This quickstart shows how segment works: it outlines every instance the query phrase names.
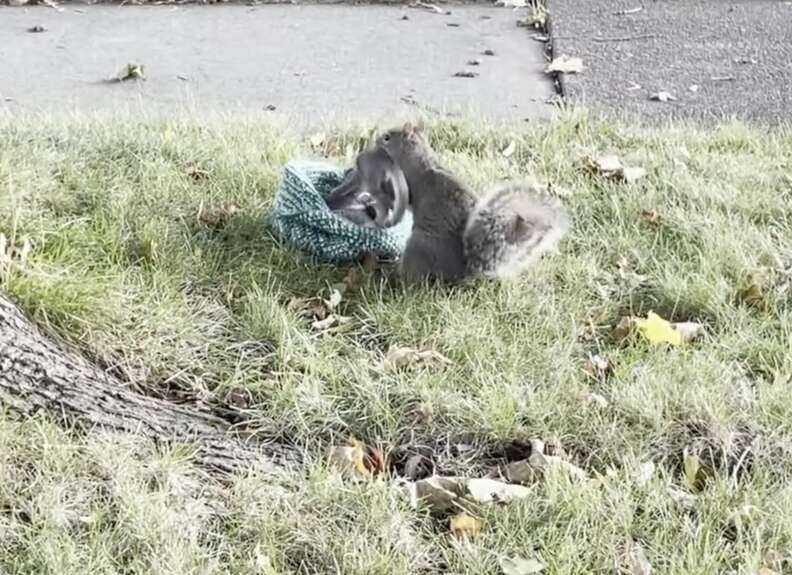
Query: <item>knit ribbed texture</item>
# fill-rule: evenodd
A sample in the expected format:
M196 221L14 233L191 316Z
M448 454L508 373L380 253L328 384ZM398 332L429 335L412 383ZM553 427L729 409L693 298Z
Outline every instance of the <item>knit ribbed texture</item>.
M289 245L312 256L318 261L332 263L348 263L357 261L366 254L373 254L384 259L397 259L402 253L410 234L412 226L412 215L408 212L400 223L388 229L360 227L334 214L327 206L324 199L342 180L343 172L334 166L317 162L293 161L285 166L269 220L269 224L280 239Z

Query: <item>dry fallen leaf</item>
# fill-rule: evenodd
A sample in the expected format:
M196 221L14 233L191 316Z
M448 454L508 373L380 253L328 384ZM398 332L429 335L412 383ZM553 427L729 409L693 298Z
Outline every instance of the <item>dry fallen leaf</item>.
M619 157L613 154L605 154L589 158L588 159L589 166L591 170L604 175L609 175L617 173L623 169L623 165Z
M211 228L222 228L227 224L240 209L236 203L232 202L225 202L216 206L207 206L200 204L198 212L198 220L203 224Z
M144 72L144 67L142 64L130 63L123 68L116 77L116 80L120 82L141 79L145 79Z
M768 307L768 303L765 292L762 286L763 282L759 276L755 274L749 274L737 292L737 299L739 303L749 306L761 311L766 311Z
M641 213L641 218L649 224L655 227L659 226L661 222L661 216L655 208L651 210L643 210Z
M427 349L419 350L414 348L393 346L389 350L381 367L396 370L415 365L424 364L434 368L452 364L451 360L436 351Z
M650 311L647 316L647 319L636 319L636 324L639 331L647 341L654 345L666 343L677 346L683 344L682 335L675 329L672 324L655 313Z
M597 407L602 408L607 408L609 404L608 400L600 394L593 392L586 392L581 397L582 401L588 404L593 404Z
M368 478L381 474L385 471L386 465L384 457L381 450L366 445L362 442L353 438L348 441L346 445L331 447L329 454L329 463L342 470L351 471L358 476Z
M312 329L319 331L326 331L332 328L343 326L349 323L353 318L336 314L329 314L325 319L314 321L311 325Z
M652 567L648 560L642 547L638 542L630 540L626 543L624 561L626 567L631 575L650 575L653 571Z
M621 177L625 182L630 183L635 181L645 176L647 171L641 167L635 167L625 166L622 171Z
M247 409L250 405L252 398L250 391L243 388L234 388L229 390L225 397L225 403L237 409Z
M605 380L613 372L613 367L610 361L604 357L596 354L590 356L586 361L584 365L584 371L593 378L601 381Z
M564 55L561 55L548 64L545 70L546 73L578 73L583 71L584 67L582 59L578 57L572 57Z
M451 477L432 476L407 485L411 506L416 509L420 506L425 506L437 512L442 512L456 507L457 502L464 493L463 479Z
M206 179L210 175L209 171L199 167L192 163L188 163L185 169L186 175L195 181L201 181Z
M342 299L341 292L337 289L333 289L328 300L324 300L329 310L333 310L341 303Z
M35 25L27 29L28 32L33 33L42 33L46 31L46 30L47 29L40 25Z
M415 481L426 477L432 474L434 468L434 464L431 459L420 454L414 454L408 458L404 466L403 475L407 479Z
M547 566L537 559L516 556L514 557L502 557L500 560L500 565L504 575L529 575L542 572Z
M478 72L468 71L459 71L455 73L454 72L453 77L468 78L474 78L478 76Z
M634 477L634 481L636 485L641 486L646 484L653 478L655 471L655 465L652 461L648 461L641 464L635 472Z
M611 335L617 343L621 343L630 337L633 333L636 323L636 319L632 317L626 316L621 318L617 325L612 329Z
M577 466L565 460L559 455L552 455L545 452L550 450L546 448L544 442L535 438L531 443L531 453L528 458L510 463L506 466L503 475L511 483L525 484L530 483L542 477L551 469L558 469L565 473L571 478L580 480L588 478L586 472ZM558 449L559 454L563 451Z
M459 537L471 537L476 535L483 529L483 523L481 520L474 517L463 512L453 516L450 520L450 529L454 536Z
M331 448L328 455L329 463L343 471L350 471L359 476L368 478L371 475L364 462L365 454L365 448L359 443L349 445L337 446Z
M625 165L618 156L611 154L605 154L586 158L587 169L592 172L610 178L630 183L635 181L645 176L647 171L644 168Z
M704 325L694 322L678 322L672 324L673 328L680 334L682 342L689 343L699 338L704 332Z
M666 102L675 101L678 99L674 95L666 91L659 91L661 92L654 93L650 95L649 99L653 101Z
M686 509L692 509L697 501L697 497L691 493L672 487L667 487L667 495L676 503Z
M472 500L478 503L506 503L515 499L521 499L527 497L531 494L531 490L526 487L518 485L513 485L492 479L484 478L468 479L466 486L467 492Z
M689 452L689 451L686 447L683 452L683 470L685 483L690 490L694 492L699 491L702 485L700 476L701 466L698 456Z

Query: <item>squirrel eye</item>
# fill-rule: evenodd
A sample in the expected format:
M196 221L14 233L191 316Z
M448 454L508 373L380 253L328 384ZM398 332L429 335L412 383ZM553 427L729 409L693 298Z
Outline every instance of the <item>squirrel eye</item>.
M383 139L386 143L387 142L390 140L390 136L389 134L385 134L383 137Z

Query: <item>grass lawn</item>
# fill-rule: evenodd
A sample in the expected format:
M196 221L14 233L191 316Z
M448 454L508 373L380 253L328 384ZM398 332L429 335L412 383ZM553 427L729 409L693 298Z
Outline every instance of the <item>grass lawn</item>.
M188 447L163 448L132 437L62 430L41 415L25 420L0 412L0 573L353 573L357 574L500 573L503 557L537 558L554 574L614 572L629 567L629 541L637 541L657 574L791 572L792 568L792 161L792 133L728 124L707 132L688 126L648 129L600 123L573 111L550 125L516 126L508 132L447 122L433 126L432 142L448 166L480 190L494 180L532 175L565 196L573 226L558 253L512 284L478 282L452 289L396 289L362 269L359 284L344 292L339 309L353 320L337 332L318 332L287 304L294 297L326 296L349 270L315 265L273 241L263 226L285 160L322 154L347 164L369 135L353 128L302 141L282 136L269 126L241 121L161 124L7 121L0 124L0 230L12 247L0 262L0 287L36 321L145 392L223 405L229 395L249 394L246 419L262 435L306 449L311 463L280 481L250 475L222 481L191 464ZM438 473L480 477L503 458L519 458L532 437L561 443L570 460L588 472L588 482L553 474L531 484L530 498L476 510L486 526L478 536L459 540L449 533L447 521L412 508L390 478L354 482L327 467L321 454L351 436L399 455L421 450L435 459ZM653 311L672 321L700 321L707 331L700 341L679 347L652 346L638 337L619 343L611 334L621 317ZM427 347L445 355L453 363L386 372L376 368L391 346ZM629 185L587 173L582 158L609 151L648 173ZM697 457L702 467L696 487L685 480L684 453ZM605 358L612 368L593 375L585 368L592 354Z

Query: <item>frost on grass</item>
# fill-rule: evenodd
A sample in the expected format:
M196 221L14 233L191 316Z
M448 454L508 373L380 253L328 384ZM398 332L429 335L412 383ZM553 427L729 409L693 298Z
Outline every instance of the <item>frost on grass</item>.
M788 516L792 516L790 403L790 225L789 132L727 124L706 133L687 126L653 130L605 124L573 111L553 123L507 129L452 122L433 125L429 138L445 163L479 191L496 180L537 179L564 193L574 224L561 249L512 285L477 283L445 289L402 289L385 281L387 270L316 266L275 242L262 223L286 160L327 154L341 165L371 138L368 129L326 130L320 138L292 139L272 127L246 121L143 124L136 122L105 124L10 121L0 126L0 286L44 329L74 346L139 390L224 411L231 405L256 436L306 449L311 466L282 482L250 476L218 483L191 465L189 448L157 448L133 439L63 431L37 418L22 422L0 414L0 572L58 572L195 573L495 573L544 567L543 573L596 572L645 568L634 541L655 573L783 572L788 564ZM414 484L433 476L497 481L530 496L482 503L462 497L476 509L453 509L439 519L392 487L396 476ZM454 537L449 518L464 511L484 525L473 537ZM546 449L532 458L531 437L560 437L567 455ZM581 169L581 156L605 149L620 162ZM339 473L326 459L333 446L348 470ZM646 170L619 175L625 165Z

